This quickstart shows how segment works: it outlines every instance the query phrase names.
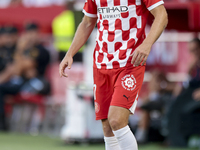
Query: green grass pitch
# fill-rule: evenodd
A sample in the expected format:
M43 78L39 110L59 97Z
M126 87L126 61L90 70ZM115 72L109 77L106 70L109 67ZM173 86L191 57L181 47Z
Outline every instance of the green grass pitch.
M64 142L57 138L52 138L45 136L31 136L26 134L22 134L0 133L0 150L105 150L103 144L75 144L77 145L69 144L70 145L64 144ZM139 150L191 150L189 149L184 149L166 148L162 147L157 144L150 144L143 146L139 146Z

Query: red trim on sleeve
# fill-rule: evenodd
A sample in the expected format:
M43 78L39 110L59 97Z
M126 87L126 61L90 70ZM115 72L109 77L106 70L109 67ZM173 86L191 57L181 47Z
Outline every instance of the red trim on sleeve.
M83 12L87 12L84 14L90 17L91 16L97 16L97 6L95 2L95 0L86 0L85 4L83 8L84 9Z
M163 0L142 0L144 3L146 7L147 8L148 8L155 4L159 2L163 2Z

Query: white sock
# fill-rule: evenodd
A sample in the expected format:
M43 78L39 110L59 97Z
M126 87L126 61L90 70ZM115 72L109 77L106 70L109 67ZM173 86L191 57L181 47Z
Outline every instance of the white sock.
M117 140L115 136L111 137L106 137L104 136L105 145L105 149L108 150L120 150L120 148Z
M119 145L122 150L138 150L138 148L136 140L128 125L126 126L125 127L118 130L114 131L113 132L118 141Z

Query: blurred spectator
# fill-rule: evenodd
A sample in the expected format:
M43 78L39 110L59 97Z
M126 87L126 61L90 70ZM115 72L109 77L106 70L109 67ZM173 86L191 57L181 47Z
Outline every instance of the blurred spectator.
M194 88L200 87L200 40L197 38L193 39L190 43L189 41L189 50L191 54L192 56L193 54L193 58L190 65L189 70L189 72L188 70L190 77L191 75L191 80L189 81L189 85L192 87L196 87Z
M146 99L143 100L144 103L140 106L141 114L141 118L136 131L136 138L139 143L145 143L153 136L158 136L156 135L149 135L149 131L152 118L155 117L155 115L152 115L153 113L156 114L156 117L160 122L161 118L165 112L166 106L167 108L167 103L169 103L169 98L171 94L173 88L173 84L168 81L164 74L158 71L153 71L152 73L152 77L149 83L148 84L148 91L149 93Z
M40 65L38 65L36 66L39 74L42 75L44 75L45 71L47 65L50 60L49 52L46 49L42 44L40 41L39 36L39 26L35 23L28 23L25 27L25 32L21 37L17 45L17 50L16 59L20 59L21 54L26 53L31 49L33 48L38 49L41 54L40 56L39 54L38 60L37 60Z
M74 1L66 1L65 6L66 9L60 14L54 18L53 23L52 21L52 26L54 39L54 43L55 47L59 52L59 61L61 61L63 59L71 44L74 36L77 24L79 24L81 20L81 19L78 21L75 19L80 17L80 14L79 17L75 16L77 13L74 9ZM74 61L82 62L82 53L81 51L83 48L73 57Z
M4 28L4 32L2 40L4 41L4 48L11 52L12 54L14 50L15 51L16 46L18 37L18 31L16 27L12 26L7 26Z
M0 26L0 48L4 47L3 46L2 36L4 32L4 28Z
M189 82L185 82L188 84L181 84L183 85L182 87L180 83L177 87L175 93L174 91L176 97L177 94L177 96L173 102L169 110L168 117L168 125L169 133L168 137L169 143L172 146L187 146L187 142L189 137L194 134L199 134L200 136L200 102L198 101L199 97L200 85L200 41L197 37L187 44L189 45L189 50L191 54L193 59L192 59L190 64L189 65L188 73L190 76Z
M0 72L5 68L5 64L4 55L3 50L2 52L3 46L4 44L2 39L3 37L4 28L2 27L0 27Z
M182 83L177 84L175 88L173 94L175 95L173 96L178 96L184 88L187 88L188 86L195 87L199 87L200 85L200 40L197 38L194 39L188 43L188 47L191 57L192 57L190 63L187 65L189 65L188 70L188 75L190 76L190 80L187 81Z
M5 96L8 95L15 95L19 93L40 94L45 94L43 95L49 94L50 90L50 86L48 81L46 80L44 75L45 75L46 68L49 62L50 58L49 52L45 49L39 41L38 38L38 26L35 24L28 24L26 27L26 31L24 35L19 39L17 46L17 52L13 63L8 65L0 75L0 131L1 129L5 130L6 128L5 114L4 110Z
M24 6L29 7L44 7L54 5L61 5L65 2L63 1L69 1L67 0L22 0Z
M16 47L18 36L18 31L16 27L12 26L7 26L5 27L0 29L1 30L0 33L0 37L1 41L0 46L0 72L6 68L6 66L13 62L14 57L13 59L15 53Z

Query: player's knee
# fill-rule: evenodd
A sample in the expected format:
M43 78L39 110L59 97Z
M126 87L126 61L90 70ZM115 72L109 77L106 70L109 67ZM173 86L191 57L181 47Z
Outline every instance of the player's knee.
M111 127L113 130L117 130L120 129L121 125L121 123L120 119L119 119L116 117L109 117L108 119Z

